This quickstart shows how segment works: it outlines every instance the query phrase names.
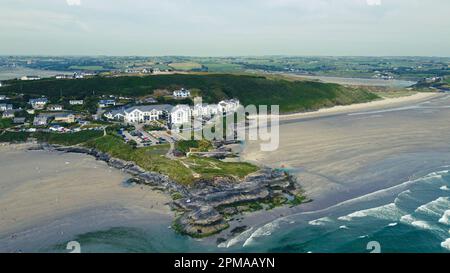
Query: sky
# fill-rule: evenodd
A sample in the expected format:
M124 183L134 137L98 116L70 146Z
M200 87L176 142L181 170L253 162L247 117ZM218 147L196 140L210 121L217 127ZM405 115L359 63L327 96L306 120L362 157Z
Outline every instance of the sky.
M175 55L198 56L314 55L339 56L450 56L450 1L446 0L220 0L0 0L0 55L115 55L124 56L131 55L154 56Z

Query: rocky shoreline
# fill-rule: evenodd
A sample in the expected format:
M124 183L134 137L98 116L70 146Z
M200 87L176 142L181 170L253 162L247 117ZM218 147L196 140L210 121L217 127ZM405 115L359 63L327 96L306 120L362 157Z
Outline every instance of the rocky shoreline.
M176 231L196 238L207 237L221 232L229 227L229 222L236 215L246 212L272 208L285 205L297 205L306 201L295 178L282 171L265 168L248 176L240 181L228 178L216 178L212 180L203 180L198 182L193 186L189 188L180 184L166 176L155 172L149 172L138 166L133 162L126 161L112 157L108 154L94 149L78 146L69 147L46 144L42 144L32 149L50 150L67 153L77 153L89 155L105 162L110 166L123 171L133 176L128 182L150 186L161 191L171 194L173 201L169 204L176 213L177 218L174 222L173 227Z

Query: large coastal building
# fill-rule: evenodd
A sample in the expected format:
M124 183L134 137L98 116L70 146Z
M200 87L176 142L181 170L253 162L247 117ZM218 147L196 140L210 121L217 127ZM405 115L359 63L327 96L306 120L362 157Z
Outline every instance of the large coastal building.
M141 106L135 106L127 108L116 109L108 112L105 115L106 118L116 120L123 121L127 123L146 123L152 121L161 120L167 118L169 112L171 111L172 107L171 105L145 105Z
M191 122L192 112L191 108L187 105L178 105L174 107L170 113L170 124L173 126L178 126L183 124Z
M121 121L127 123L145 123L158 120L167 120L170 125L176 127L191 122L192 117L197 118L204 117L206 118L221 114L231 113L237 110L240 105L239 100L233 99L231 100L222 101L218 104L198 104L193 107L186 105L178 105L174 107L170 105L148 105L134 106L126 108L125 107L108 111L104 115L107 119Z

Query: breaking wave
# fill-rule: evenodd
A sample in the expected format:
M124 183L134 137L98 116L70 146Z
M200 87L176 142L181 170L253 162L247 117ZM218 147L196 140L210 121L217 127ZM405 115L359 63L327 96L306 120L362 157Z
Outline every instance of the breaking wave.
M439 223L447 225L450 225L450 210L446 210L448 211L445 211L441 218L439 219Z
M447 240L441 243L441 247L446 248L444 249L450 250L450 238L447 239Z
M404 213L393 203L378 207L354 212L345 216L339 217L338 220L345 221L351 221L355 219L355 218L374 217L379 219L396 221L397 220L401 218Z
M324 217L322 218L310 221L308 224L314 226L323 226L327 224L328 223L330 223L334 221L330 218L328 217Z
M251 227L235 237L231 239L226 242L222 243L217 246L220 248L228 248L233 246L237 244L245 241L250 237L252 232L254 228L252 227Z
M422 213L428 215L437 217L441 217L442 215L446 210L446 209L450 208L450 198L448 197L439 197L439 198L433 201L421 206L414 211L417 213Z

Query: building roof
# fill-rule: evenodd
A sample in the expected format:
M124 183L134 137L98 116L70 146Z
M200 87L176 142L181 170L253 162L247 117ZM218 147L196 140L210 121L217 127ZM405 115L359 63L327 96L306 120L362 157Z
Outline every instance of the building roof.
M159 111L171 111L173 107L172 105L164 104L162 105L149 105L135 106L128 108L124 110L125 112L130 113L136 110L138 110L144 112L150 112L154 110Z

